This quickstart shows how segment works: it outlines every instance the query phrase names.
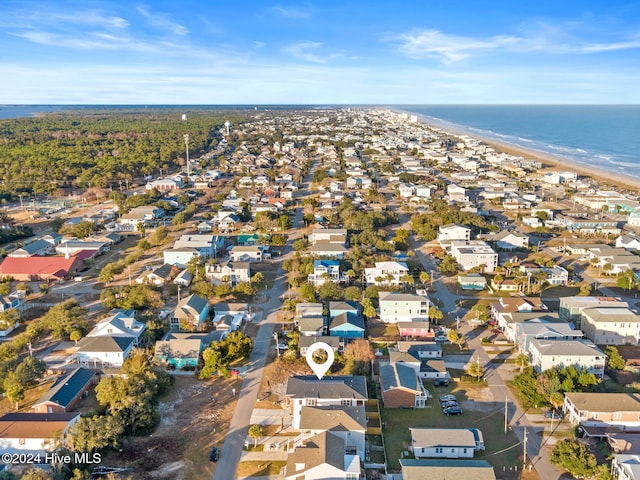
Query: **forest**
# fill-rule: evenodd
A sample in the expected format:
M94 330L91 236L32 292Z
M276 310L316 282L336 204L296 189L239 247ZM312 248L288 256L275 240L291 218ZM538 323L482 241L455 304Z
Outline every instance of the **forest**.
M0 198L15 199L18 194L56 194L66 188L110 187L126 180L139 180L148 175L158 176L162 169L165 173L185 163L185 147L184 134L189 134L189 154L191 159L196 158L213 146L222 138L221 129L226 120L236 126L242 123L248 116L240 111L156 109L141 109L72 110L30 118L0 120ZM183 122L181 114L187 114L187 120Z

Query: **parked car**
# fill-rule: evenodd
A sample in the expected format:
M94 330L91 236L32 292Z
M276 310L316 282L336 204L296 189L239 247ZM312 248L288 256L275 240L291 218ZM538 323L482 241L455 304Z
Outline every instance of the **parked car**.
M552 409L545 412L545 418L550 419L560 419L562 418L562 414L559 412L555 410Z
M446 386L445 387L449 385L449 380L447 379L436 379L434 382L434 386L438 387L442 386Z
M454 395L448 394L440 397L440 402L453 401L457 401L457 399Z
M210 461L213 462L217 462L219 457L219 451L217 446L214 446L211 451L209 458Z
M452 406L443 409L443 413L447 415L461 415L462 413L462 409L458 406Z
M435 341L438 342L448 342L448 340L447 336L443 335L438 335L435 337Z
M441 404L441 408L445 409L451 407L457 407L459 406L457 402L455 401L450 401L446 402L442 402Z

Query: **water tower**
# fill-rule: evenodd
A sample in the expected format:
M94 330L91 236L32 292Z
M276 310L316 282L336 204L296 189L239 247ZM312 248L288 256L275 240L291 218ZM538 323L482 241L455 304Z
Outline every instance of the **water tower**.
M224 124L224 125L226 128L226 132L227 136L229 135L230 131L229 129L231 125L231 123L227 120Z

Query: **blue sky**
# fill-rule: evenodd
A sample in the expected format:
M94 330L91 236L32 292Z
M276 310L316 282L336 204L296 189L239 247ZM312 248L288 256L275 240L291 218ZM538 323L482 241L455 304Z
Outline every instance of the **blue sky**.
M0 103L185 104L350 104L640 103L640 3L628 1L487 1L425 0L400 2L364 1L281 2L230 0L133 1L59 1L3 0L0 9Z

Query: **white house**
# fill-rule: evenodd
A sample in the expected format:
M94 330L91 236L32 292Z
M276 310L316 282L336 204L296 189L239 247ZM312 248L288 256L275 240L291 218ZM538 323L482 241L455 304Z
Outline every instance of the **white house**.
M321 407L303 406L301 410L300 426L300 430L303 435L316 435L328 431L343 439L347 448L354 449L362 461L365 461L365 435L367 428L367 416L364 406L329 406Z
M365 268L365 278L367 285L394 285L398 286L402 283L400 279L409 272L406 262L386 261L384 262L375 262L375 267L371 268Z
M390 292L379 292L379 315L381 320L386 323L392 323L414 321L429 321L429 310L430 302L428 296L410 293Z
M473 458L475 451L485 450L482 432L477 428L461 429L410 428L411 436L411 448L416 459L427 458Z
M89 368L119 368L128 357L132 350L135 343L133 337L121 337L102 335L97 336L86 337L79 341L77 345L76 358L78 363L83 366Z
M6 454L24 454L44 456L58 447L58 442L53 439L65 439L69 428L75 424L80 417L80 413L21 413L9 413L0 417L0 451Z
M498 264L498 254L485 242L476 240L472 241L468 240L454 240L450 242L450 253L456 260L463 270L467 271L475 267L482 267L485 272L490 273L494 271Z
M596 346L590 342L582 340L548 340L530 339L529 346L530 364L539 372L555 367L563 368L569 366L575 367L578 371L585 370L599 378L603 378L606 361L606 355Z
M250 281L250 262L232 261L213 264L207 264L205 267L205 273L207 280L217 284L224 282L228 282L232 285L236 285L238 283Z
M526 249L529 245L529 237L522 233L503 230L491 238L491 241L494 241L498 249L508 251L518 249Z
M566 392L563 406L563 410L571 424L579 424L587 426L606 427L620 427L630 430L638 430L640 426L640 396L636 393L596 393Z
M229 251L230 260L233 262L261 262L264 257L264 248L260 246L241 246L233 246Z
M611 473L616 480L640 480L640 455L629 453L623 453L619 454L614 454L611 467Z
M587 308L582 310L581 328L587 337L595 343L601 345L626 345L624 344L637 345L640 343L640 316L636 313L628 308L615 308L597 307L595 308Z
M364 406L367 399L367 391L366 378L362 376L330 376L324 375L321 380L314 376L293 376L288 379L286 390L286 394L291 405L292 425L296 430L300 428L302 406Z
M470 240L471 231L469 228L453 224L449 224L440 227L437 238L440 244L445 244L450 242L454 240L461 240L466 241Z
M140 345L142 336L146 329L146 324L135 320L135 310L115 310L112 314L98 321L94 328L87 334L87 337L94 337L105 336L131 338L134 340L134 346Z
M340 262L337 260L314 260L314 272L308 275L308 283L317 286L319 286L325 283L325 281L330 281L335 283L348 282L349 279L345 272L340 273Z
M348 450L344 440L333 432L324 432L307 439L300 445L296 445L293 451L289 451L284 473L284 480L318 480L322 479L341 480L352 480L362 478L361 473L360 458Z

